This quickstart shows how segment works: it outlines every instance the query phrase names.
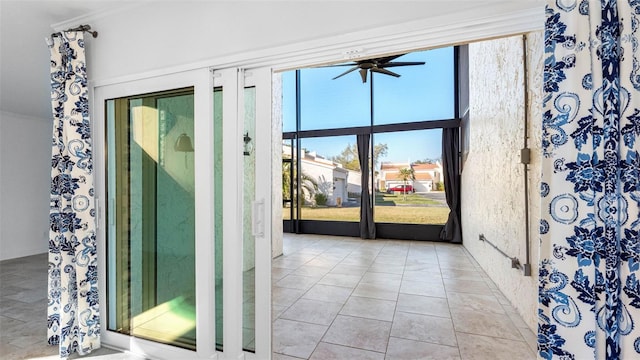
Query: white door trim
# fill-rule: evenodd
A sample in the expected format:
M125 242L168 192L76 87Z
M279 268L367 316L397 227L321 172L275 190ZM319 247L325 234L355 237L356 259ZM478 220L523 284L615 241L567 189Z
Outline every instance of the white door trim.
M259 217L259 234L255 234L255 359L268 359L271 355L271 251L272 236L271 232L272 218L272 141L272 72L270 68L250 69L245 72L245 86L256 86L255 149L256 167L255 198L257 206L254 215ZM255 225L258 219L253 219Z

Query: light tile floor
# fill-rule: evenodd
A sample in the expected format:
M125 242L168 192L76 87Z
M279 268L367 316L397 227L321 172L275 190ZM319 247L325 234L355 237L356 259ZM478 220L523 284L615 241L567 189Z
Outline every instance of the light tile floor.
M417 241L382 240L363 240L356 238L284 234L284 255L275 259L272 264L273 359L464 359L535 359L536 337L517 314L503 295L464 248L458 245Z
M47 254L41 254L32 256L2 261L0 263L0 359L7 359L16 360L21 359L54 360L60 359L57 346L49 346L46 341L47 267ZM68 359L91 358L98 358L102 360L141 360L141 357L108 349L103 347L84 357L74 354Z
M536 339L505 298L462 246L415 241L365 240L354 238L284 234L285 254L273 260L273 359L499 359L534 359ZM46 286L47 262L45 254L0 262L0 359L57 359L57 347L46 345ZM141 359L135 356L103 348L89 355L104 360Z

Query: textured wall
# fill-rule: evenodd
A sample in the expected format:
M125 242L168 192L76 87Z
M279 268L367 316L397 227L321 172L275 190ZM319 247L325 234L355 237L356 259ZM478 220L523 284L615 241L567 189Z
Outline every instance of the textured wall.
M520 270L511 269L511 261L484 242L479 241L479 234L484 234L486 238L512 257L517 257L522 263L526 263L524 168L520 161L520 150L524 145L524 81L522 36L517 36L469 44L470 102L469 121L463 125L468 141L467 155L462 174L462 217L464 245L484 269L532 330L536 329L538 237L539 212L540 139L542 52L542 32L527 34L529 118L528 132L532 158L529 173L529 192L532 277L525 277Z
M272 80L272 148L272 191L272 226L271 235L272 257L274 258L283 254L283 218L281 208L283 202L282 187L282 131L283 127L282 100L282 75L279 73L274 73Z

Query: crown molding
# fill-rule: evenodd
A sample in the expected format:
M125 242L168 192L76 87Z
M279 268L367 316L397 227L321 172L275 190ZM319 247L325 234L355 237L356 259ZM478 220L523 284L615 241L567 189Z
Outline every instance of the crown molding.
M118 5L107 9L94 11L57 23L51 24L51 27L54 32L59 32L71 28L79 26L81 24L86 24L101 19L116 15L126 11L129 11L147 4L149 3L142 1L135 1L123 5L118 1ZM94 30L99 31L99 29L91 29Z

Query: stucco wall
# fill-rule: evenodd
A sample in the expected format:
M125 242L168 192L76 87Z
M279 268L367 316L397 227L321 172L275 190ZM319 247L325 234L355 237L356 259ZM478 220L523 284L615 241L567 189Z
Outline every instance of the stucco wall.
M486 238L512 257L517 257L523 265L526 261L525 230L525 211L524 168L520 161L520 150L524 145L525 103L522 36L517 36L469 44L470 109L468 122L463 124L463 132L468 138L468 148L462 150L467 154L462 173L462 217L464 245L479 263L532 330L536 329L538 236L539 208L541 110L542 32L527 33L529 120L528 130L532 161L529 167L529 211L531 242L530 246L531 256L532 276L526 278L521 271L511 268L511 261L484 242L479 241L479 235L484 234Z
M283 203L282 184L282 132L283 126L282 121L282 75L279 73L275 73L272 78L272 102L273 106L272 115L272 160L272 187L274 190L272 193L272 204L273 210L271 216L272 221L271 234L272 257L274 258L283 254L283 219L282 212L278 210Z

